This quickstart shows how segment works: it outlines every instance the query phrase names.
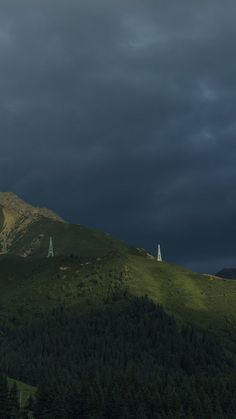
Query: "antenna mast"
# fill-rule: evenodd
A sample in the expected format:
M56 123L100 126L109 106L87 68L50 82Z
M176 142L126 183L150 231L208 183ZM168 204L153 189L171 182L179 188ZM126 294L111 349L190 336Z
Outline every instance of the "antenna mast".
M158 244L157 255L157 260L158 262L162 262L161 248L160 244Z
M47 255L48 259L50 257L54 257L54 253L53 242L51 235L50 237L49 246L48 257Z

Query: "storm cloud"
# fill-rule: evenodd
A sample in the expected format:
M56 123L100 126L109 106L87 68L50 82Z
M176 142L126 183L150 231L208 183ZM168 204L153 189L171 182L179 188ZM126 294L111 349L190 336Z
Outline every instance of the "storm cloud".
M56 0L38 1L0 0L0 171L0 191L12 190L32 203L53 208L68 220L105 230L131 243L155 252L157 242L161 242L165 259L188 266L199 271L215 271L226 266L236 266L236 116L236 25L236 3L232 0L221 1L127 0Z

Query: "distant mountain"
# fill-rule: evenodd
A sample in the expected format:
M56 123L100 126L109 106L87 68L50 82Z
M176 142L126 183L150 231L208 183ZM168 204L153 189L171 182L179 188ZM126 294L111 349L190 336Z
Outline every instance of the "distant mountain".
M236 268L227 268L223 269L216 274L216 276L227 279L235 279L236 281Z

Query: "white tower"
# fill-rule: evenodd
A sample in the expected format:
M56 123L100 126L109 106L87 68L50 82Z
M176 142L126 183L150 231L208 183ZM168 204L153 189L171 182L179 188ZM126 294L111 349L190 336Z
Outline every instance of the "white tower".
M158 244L157 259L158 262L162 262L161 248L160 244Z
M52 237L50 237L49 247L48 256L47 255L48 259L50 257L54 257L54 253L53 242Z

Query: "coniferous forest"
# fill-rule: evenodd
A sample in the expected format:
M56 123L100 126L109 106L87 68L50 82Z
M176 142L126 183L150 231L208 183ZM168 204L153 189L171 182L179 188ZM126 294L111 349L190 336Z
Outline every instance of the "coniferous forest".
M20 409L18 397L18 391L16 385L14 385L10 388L8 384L6 376L2 373L0 376L0 418L3 419L10 419L27 418L28 416L27 411L25 410L20 412Z
M124 419L128 418L147 419L187 418L196 419L219 419L223 418L236 419L236 378L234 361L227 356L214 338L199 331L188 325L180 326L173 317L166 313L161 306L155 305L149 298L126 297L125 301L117 301L81 314L76 308L59 307L45 317L42 316L23 324L15 317L1 324L1 369L3 373L36 386L38 390L35 399L29 401L28 408L35 419L83 419ZM15 389L8 389L3 376L0 389L1 419L25 417L26 413L22 412L20 416Z

